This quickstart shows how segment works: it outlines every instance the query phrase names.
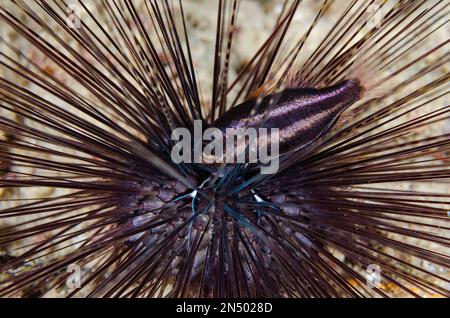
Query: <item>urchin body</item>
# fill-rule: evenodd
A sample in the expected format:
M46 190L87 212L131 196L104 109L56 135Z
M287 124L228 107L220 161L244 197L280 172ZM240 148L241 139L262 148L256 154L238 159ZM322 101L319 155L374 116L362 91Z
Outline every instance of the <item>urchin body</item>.
M370 10L371 0L348 3L326 35L313 32L329 9L326 2L318 9L312 23L291 38L285 35L302 1L286 2L269 37L232 79L229 68L237 27L239 1L219 1L210 97L205 100L198 83L183 3L143 1L140 9L135 1L105 1L100 5L104 14L97 16L81 1L77 2L91 23L81 19L79 28L72 28L65 21L66 13L61 3L36 2L38 11L19 0L14 4L27 19L22 20L7 8L0 8L0 20L54 64L51 69L11 44L0 56L1 67L34 85L30 87L0 75L0 109L17 117L0 116L0 130L13 137L0 143L1 189L45 187L68 189L72 192L35 199L27 196L26 203L0 209L1 218L30 217L0 231L0 248L16 243L23 248L0 265L0 296L41 295L53 290L65 290L67 296L122 297L346 297L391 296L394 289L411 296L448 296L445 273L418 266L419 261L447 268L450 256L434 246L448 247L448 195L429 189L422 190L389 188L404 182L436 184L450 177L448 133L422 137L417 132L449 119L445 99L447 76L436 71L447 62L444 42L435 41L429 49L421 45L447 23L444 2L400 1L392 5L385 2L374 11ZM220 130L247 128L275 128L280 130L280 169L269 175L260 174L261 163L174 163L170 155L173 148L172 132L179 127L192 131L196 120ZM74 264L83 269L79 290L66 287L67 268ZM367 271L377 265L382 269L377 284L368 284ZM366 21L380 12L379 26L367 27ZM311 53L303 50L312 36L318 45ZM47 17L59 27L51 28L39 17ZM62 35L80 45L74 49ZM412 118L407 115L418 110L420 115Z

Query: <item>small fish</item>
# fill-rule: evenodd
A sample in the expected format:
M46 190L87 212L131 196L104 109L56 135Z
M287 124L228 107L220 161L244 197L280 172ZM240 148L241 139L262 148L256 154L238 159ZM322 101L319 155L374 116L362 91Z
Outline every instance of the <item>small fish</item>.
M247 101L230 109L214 122L212 126L218 128L225 133L226 129L269 128L279 128L279 147L281 153L300 147L306 146L330 130L343 111L360 99L364 91L358 80L346 80L338 84L328 87L316 89L312 88L289 88L275 94L264 97L261 101L253 100Z

